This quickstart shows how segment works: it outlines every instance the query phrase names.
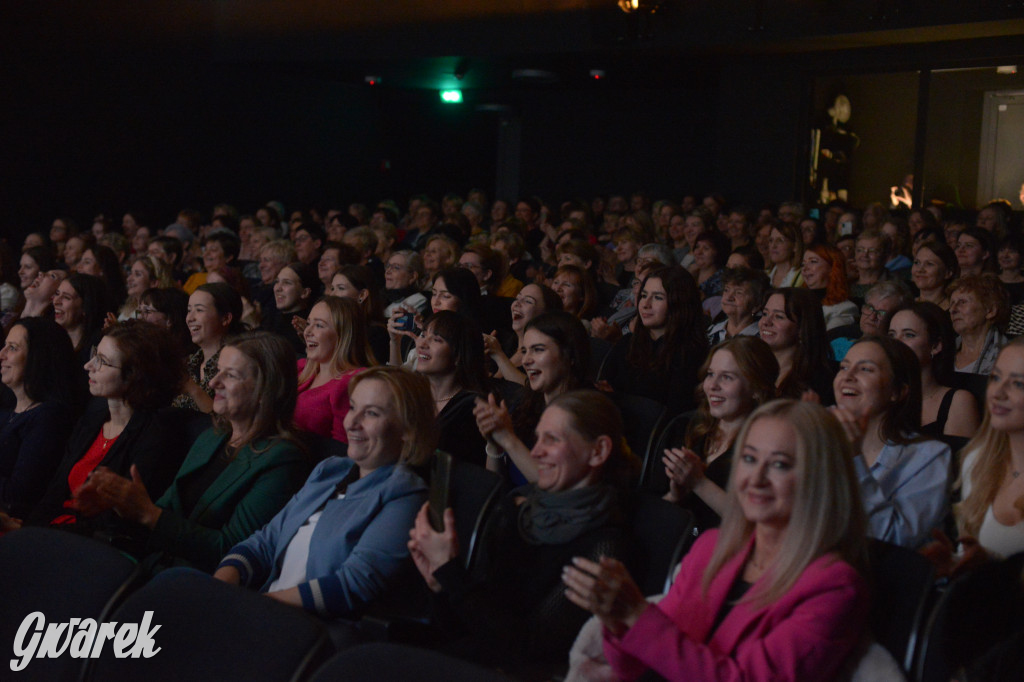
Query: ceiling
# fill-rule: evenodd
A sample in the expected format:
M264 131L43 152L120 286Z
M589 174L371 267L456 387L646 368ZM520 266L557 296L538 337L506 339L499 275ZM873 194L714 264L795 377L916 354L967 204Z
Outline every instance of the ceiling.
M0 58L23 62L131 56L234 63L260 63L322 70L327 77L361 84L366 75L380 76L386 86L402 88L502 88L516 85L512 71L527 68L551 70L560 79L583 78L594 68L672 79L710 59L767 54L795 54L883 47L893 49L920 44L1024 36L1024 0L665 0L661 11L651 16L624 15L613 0L361 0L151 0L143 3L120 0L69 3L20 3L6 9L8 27L17 27L0 47ZM465 72L461 81L453 76L458 69Z

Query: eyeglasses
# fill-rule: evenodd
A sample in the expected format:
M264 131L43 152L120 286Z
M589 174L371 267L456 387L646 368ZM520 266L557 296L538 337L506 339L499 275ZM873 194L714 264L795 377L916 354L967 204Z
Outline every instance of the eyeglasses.
M881 254L881 249L877 248L870 248L858 247L855 251L856 255L866 255L875 256Z
M98 353L97 346L92 346L90 352L90 357L89 362L94 363L100 368L107 367L121 369L121 366L115 365L111 363Z
M889 311L879 309L868 303L864 303L862 307L863 314L868 315L874 317L876 316L880 319L884 319L888 314L889 316Z

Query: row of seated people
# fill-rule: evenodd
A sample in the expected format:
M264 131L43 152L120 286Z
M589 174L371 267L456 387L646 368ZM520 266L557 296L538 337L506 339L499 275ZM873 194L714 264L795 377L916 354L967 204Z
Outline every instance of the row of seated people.
M920 408L906 410L906 401L913 405L915 390L913 378L917 373L917 367L903 347L883 339L868 339L852 347L848 361L852 364L841 372L835 383L837 395L840 399L840 408L837 412L845 423L854 443L860 442L862 462L859 458L853 461L860 463L861 492L871 519L881 530L875 537L889 537L913 546L919 542L922 532L927 533L929 526L934 524L936 500L945 496L946 478L949 466L948 448L943 455L942 449L903 447L914 444L912 420L903 424L901 415L920 413ZM89 520L98 515L94 512L110 502L102 502L98 493L94 494L92 489L104 482L104 471L97 472L95 481L84 481L89 468L101 459L107 461L104 453L108 451L112 462L119 436L116 432L118 420L127 416L130 423L133 408L146 406L135 394L129 401L127 377L131 376L140 382L144 380L148 389L152 390L155 386L153 368L160 364L157 358L170 357L173 353L166 345L161 349L149 348L148 355L143 352L141 364L138 357L128 361L128 356L137 352L129 349L146 337L151 337L151 344L165 341L167 337L161 334L154 335L148 325L128 325L111 329L101 342L94 357L89 363L90 389L96 396L106 398L108 420L93 441L92 435L101 421L93 421L91 427L81 424L80 430L87 431L85 443L91 443L90 450L82 463L77 454L65 461L71 465L67 474L57 476L59 485L55 495L52 487L48 496L58 507L53 507L58 513L46 520L70 525ZM548 320L551 332L540 337L535 333L531 338L541 343L526 343L526 353L537 353L525 363L532 390L543 395L543 402L551 402L543 382L555 378L564 379L567 374L587 364L579 360L585 357L587 342L579 324L573 317L563 313ZM883 440L882 449L895 445L900 455L895 458L906 472L898 474L904 478L896 487L898 492L892 495L871 489L871 477L864 478L864 464L871 456L871 449ZM264 394L265 390L231 391L232 380L243 374L237 364L232 368L233 361L239 360L229 345L219 370L220 379L215 381L215 402L220 401L223 414L230 415L243 398ZM490 433L497 446L502 448L516 464L515 452L519 449L507 432L513 432L510 421L492 400L485 405L482 401L476 405L478 414L473 416L482 424L481 431L486 432L493 425ZM11 338L5 349L5 359L14 359L4 363L5 383L10 379L9 385L20 398L28 398L22 385L19 390L18 382L24 375L18 376L18 353L22 354L23 365L20 369L39 364L30 362L28 357L34 347L40 357L51 358L54 354L41 352L39 343L33 344L28 337L28 326L18 325L26 331L25 339ZM115 476L104 485L108 488L117 485L125 486L124 499L139 500L146 494L147 486L143 478L146 467L141 460L135 471L124 472L123 463L121 481ZM428 363L434 358L427 344L432 340L437 343L433 319L419 341L423 344L417 360L426 360L423 371L433 389L432 373ZM121 518L130 517L143 526L154 523L152 530L156 531L156 521L162 514L154 512L151 501L149 506L141 505L142 511L128 512L129 506L122 510ZM770 366L773 359L777 367L779 362L764 343L756 339L741 337L730 342L738 347L744 343L760 350L763 357L762 368ZM711 356L705 373L713 382L729 378L730 371L712 370L715 359L724 354L717 352ZM521 468L528 479L540 481L548 468L535 462L532 473L529 464L523 464ZM707 406L708 411L727 402L713 390L708 390L707 376L701 387L708 393ZM161 436L155 427L143 427L134 437L149 436L163 445L172 440ZM666 453L667 460L672 460L671 454L676 454L676 462L667 461L667 470L676 467L684 474L686 453ZM563 363L561 367L543 363L543 352L556 350ZM872 368L882 368L883 380L872 387L870 380L866 383L859 377L872 375ZM19 414L40 414L30 398ZM207 481L219 479L224 470L206 469ZM454 325L460 318L456 315L444 315L439 311L436 323L448 319ZM290 365L286 348L277 350L285 366ZM480 338L478 332L463 335L469 344ZM559 342L559 325L569 332L560 332L572 340ZM722 433L714 432L711 440L727 438L727 430ZM459 342L452 337L441 341L450 346L456 346ZM238 457L226 457L220 465L226 467ZM918 515L922 517L909 519L910 531L905 534L908 515ZM284 382L286 386L298 385L298 377ZM174 378L173 363L166 363L170 371L166 376ZM1012 359L1014 344L1003 353ZM887 359L878 352L879 348L893 355ZM761 376L773 376L770 370L756 372ZM209 555L216 556L226 548L221 546ZM909 378L896 378L900 371L909 374ZM288 374L278 368L273 374L285 376ZM202 483L198 489L193 488L193 495L202 493ZM201 456L209 462L212 455L208 452ZM150 482L149 487L160 490L159 484ZM121 452L122 457L128 448L125 440ZM43 385L60 385L61 379ZM68 375L57 372L56 376L63 376L65 384ZM544 319L538 318L538 326L543 328ZM244 432L250 429L244 425L237 430ZM678 496L681 487L678 483L674 492ZM1015 373L1010 369L1005 371L1008 377ZM944 508L945 502L943 498L937 504ZM942 478L942 483L936 486L936 478ZM734 350L733 358L743 354ZM436 404L438 392L432 391ZM775 381L768 381L768 387L774 386ZM940 496L935 494L936 488L942 491ZM526 334L530 334L533 328L526 328ZM167 464L163 458L158 458L161 464ZM50 516L48 512L43 512L44 518ZM914 540L900 539L913 536ZM56 354L69 357L69 353ZM859 353L866 349L871 352Z

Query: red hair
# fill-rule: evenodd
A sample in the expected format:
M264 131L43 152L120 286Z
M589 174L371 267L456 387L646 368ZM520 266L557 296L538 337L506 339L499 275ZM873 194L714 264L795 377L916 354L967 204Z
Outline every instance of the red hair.
M845 258L842 252L836 248L827 244L817 243L807 247L807 250L814 253L829 263L831 267L825 295L823 301L823 305L833 305L849 299L849 290L846 275L846 267Z

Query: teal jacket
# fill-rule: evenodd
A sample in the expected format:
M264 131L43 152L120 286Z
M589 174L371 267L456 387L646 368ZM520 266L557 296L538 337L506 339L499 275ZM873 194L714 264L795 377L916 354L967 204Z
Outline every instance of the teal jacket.
M163 511L149 537L148 550L168 553L199 569L211 572L229 549L266 524L301 487L311 468L309 460L293 442L278 441L268 446L268 440L260 440L242 449L200 497L190 515L184 516L179 495L179 481L204 468L222 448L228 435L211 428L199 436L188 453L172 484L156 503Z

